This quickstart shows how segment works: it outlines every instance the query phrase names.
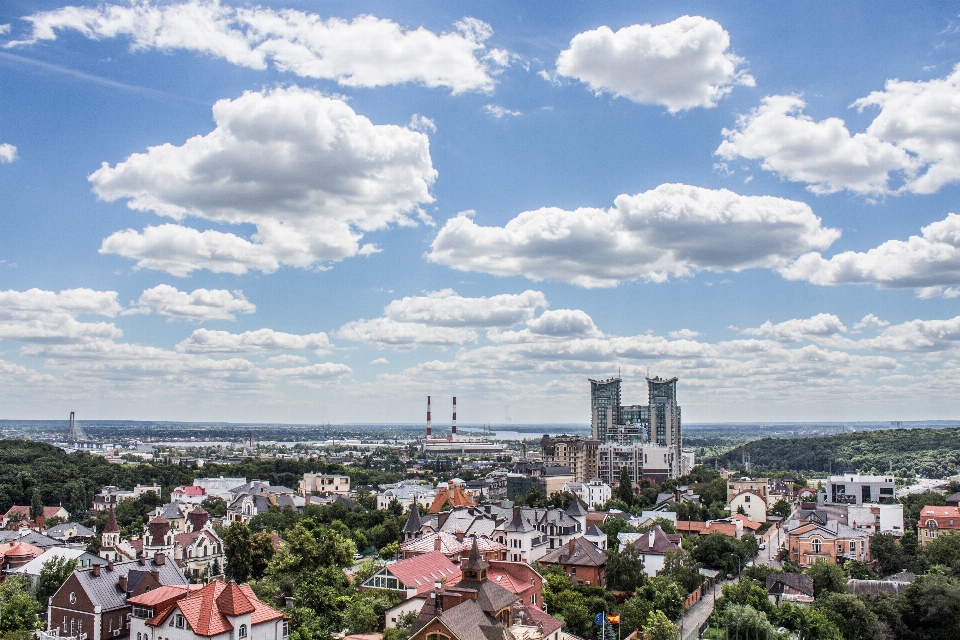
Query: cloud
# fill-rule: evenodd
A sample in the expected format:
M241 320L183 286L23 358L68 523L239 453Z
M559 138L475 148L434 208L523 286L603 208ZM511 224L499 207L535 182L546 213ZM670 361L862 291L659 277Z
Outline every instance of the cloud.
M745 61L730 52L730 36L718 22L698 16L683 16L671 22L659 25L637 24L625 27L615 32L607 26L577 34L571 41L569 48L560 53L556 62L557 74L582 81L598 94L607 92L637 103L663 105L672 113L695 107L712 107L737 84L751 86L755 84L753 77L737 68Z
M676 339L687 339L691 340L699 336L701 333L688 329L684 328L684 329L669 332L669 337Z
M385 364L383 365L389 364L389 361L385 358L380 357L382 358L377 358L372 361L371 360L371 364Z
M17 149L14 145L7 143L2 143L0 146L0 164L5 163L12 163L18 158Z
M487 113L498 119L500 119L506 116L521 116L523 112L511 110L501 106L489 104L484 107L484 109Z
M341 101L310 90L291 87L261 92L247 92L235 100L221 100L212 107L217 127L207 135L195 136L179 147L167 143L133 155L112 167L106 163L89 177L95 193L103 200L127 199L130 209L150 210L178 221L191 216L219 223L256 225L256 231L249 239L217 230L200 231L174 223L148 227L141 233L131 229L115 233L103 241L100 251L135 259L138 267L165 271L183 277L198 269L241 274L253 269L269 273L284 265L305 268L377 250L375 246L358 244L364 233L393 225L417 225L407 214L417 212L420 204L434 201L428 190L438 174L432 167L427 135L394 125L375 125Z
M343 363L319 363L307 366L289 368L265 369L266 373L288 380L296 384L309 387L321 387L321 383L352 374L352 369Z
M808 189L816 193L829 193L845 189L858 193L877 194L908 192L930 194L960 179L960 128L956 116L956 105L960 98L960 64L949 76L928 81L887 80L884 88L854 102L851 106L859 109L880 108L879 112L864 132L851 135L844 122L835 117L816 122L802 113L806 103L798 96L771 96L764 98L760 107L739 118L737 129L722 131L726 139L717 150L718 155L728 159L739 157L762 160L762 167L790 180L809 183ZM903 184L895 188L888 183L895 176Z
M322 332L303 335L285 333L266 328L236 334L225 331L214 331L200 328L193 331L190 336L176 345L176 351L180 353L259 353L280 350L312 350L319 355L327 353L331 347L328 336Z
M0 340L31 342L81 342L122 336L122 331L113 324L104 322L83 322L76 320L79 315L98 315L112 318L122 311L116 292L79 288L56 292L33 289L25 291L0 291Z
M862 320L853 325L854 330L860 330L866 328L878 328L888 326L890 322L882 320L873 314L867 314L862 319Z
M169 285L161 284L143 292L137 301L135 311L148 314L153 311L168 317L201 321L210 320L235 320L235 313L251 314L255 312L256 306L245 299L241 291L197 289L190 293L182 292Z
M364 14L350 21L337 18L323 19L316 14L288 9L278 11L257 6L236 8L221 5L218 0L195 0L177 3L138 2L127 5L103 4L97 7L69 6L24 17L32 25L32 32L24 39L7 43L7 47L29 45L42 41L56 40L58 32L73 30L90 39L129 38L132 50L189 51L217 57L235 65L264 70L271 62L278 70L302 77L333 80L344 86L374 87L412 82L428 87L446 87L454 94L472 91L491 92L495 83L491 73L509 63L498 50L488 50L484 43L494 33L487 23L468 17L456 23L454 31L437 34L424 28L406 29L392 21Z
M951 212L946 218L922 227L920 236L912 236L907 240L889 240L865 252L846 251L826 259L818 252L807 253L780 268L781 275L790 280L800 280L819 285L830 286L845 284L874 284L881 288L917 288L922 298L940 294L940 287L960 283L960 215Z
M284 354L267 358L264 362L275 365L302 364L306 364L310 361L306 357L290 354Z
M417 346L456 346L477 342L477 332L471 329L428 325L420 323L399 322L383 317L370 320L363 319L346 323L337 331L337 335L345 340L375 344L379 348L393 347L398 348L411 348Z
M868 194L888 192L889 173L900 171L912 172L917 162L903 149L865 133L859 133L852 136L842 120L834 117L817 122L802 113L805 103L799 96L769 96L763 99L761 106L738 119L738 129L723 129L725 139L715 153L728 160L737 158L762 159L762 167L793 181L809 183L808 189L818 194L831 193L845 189Z
M900 352L930 352L950 350L955 350L960 344L960 316L945 320L924 320L918 319L885 328L876 338L860 340L860 346L878 350Z
M538 291L528 290L520 294L502 294L489 297L466 298L458 295L451 289L444 289L424 296L406 297L391 302L384 308L384 315L389 319L396 322L417 323L433 326L456 327L479 327L512 326L518 323L532 318L537 308L544 308L549 305L544 294Z
M832 314L821 313L806 319L792 319L776 324L767 321L757 328L746 328L740 332L747 335L770 336L781 342L788 343L799 342L804 340L828 337L847 332L847 329L838 317Z
M613 209L580 208L574 212L552 207L522 213L502 227L482 227L463 214L449 220L440 230L427 257L432 261L463 271L475 271L503 276L521 275L534 280L550 279L588 287L608 287L640 278L656 282L666 281L670 275L689 276L698 271L736 271L754 267L775 268L786 264L790 259L813 248L828 248L840 235L839 230L824 227L807 204L769 196L742 196L727 190L712 190L680 184L665 184L641 194L617 196Z
M428 117L417 114L411 116L410 121L407 126L409 129L423 133L429 133L436 132L437 129L434 121Z

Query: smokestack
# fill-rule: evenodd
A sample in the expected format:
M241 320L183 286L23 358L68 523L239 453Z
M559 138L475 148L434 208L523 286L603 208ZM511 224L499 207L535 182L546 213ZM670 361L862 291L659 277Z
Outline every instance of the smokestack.
M426 438L431 438L432 432L431 409L431 396L428 395L427 408Z
M452 426L451 435L456 437L457 431L457 419L456 398L454 395L453 400L453 409Z

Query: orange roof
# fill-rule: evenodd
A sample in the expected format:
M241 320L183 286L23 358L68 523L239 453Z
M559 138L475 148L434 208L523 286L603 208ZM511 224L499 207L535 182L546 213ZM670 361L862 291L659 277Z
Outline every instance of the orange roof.
M455 486L451 489L441 489L437 491L434 501L429 509L429 513L439 513L445 504L448 503L454 508L461 507L474 506L475 502L472 497L466 494L464 486Z
M702 521L685 521L679 520L674 524L678 533L700 533L706 526L706 522Z
M406 587L416 589L418 595L428 592L434 587L435 582L444 581L447 587L459 582L462 577L461 569L455 565L441 551L433 551L414 556L401 561L389 564L384 567Z
M753 520L748 517L738 513L739 514L735 514L730 518L739 520L743 523L743 527L754 531L758 529L762 526L761 523L757 522Z
M251 624L254 625L273 620L284 618L283 613L259 601L249 585L248 584L239 585L240 590L244 593L255 608L251 617Z
M228 617L251 613L251 624L255 625L260 623L282 618L283 614L259 601L248 585L224 584L223 582L215 581L191 593L147 622L151 626L160 626L174 609L178 609L195 635L210 637L233 630L233 626Z
M714 521L709 523L705 528L702 533L706 534L715 533L720 533L732 537L736 537L736 524L725 522L718 522Z
M128 598L127 602L133 604L140 605L146 607L152 607L172 598L174 599L185 596L188 592L188 587L168 585L164 585L160 587L146 592L140 595Z
M237 584L231 581L216 598L216 604L221 613L230 616L238 616L253 612L255 608Z
M43 549L30 544L17 541L0 544L0 556L5 557L30 557L35 558L43 553Z
M24 519L30 519L31 506L14 505L6 512L5 517L9 518L13 515L18 513L22 515ZM56 516L61 511L62 507L58 506L51 507L45 506L43 508L43 518L48 519Z

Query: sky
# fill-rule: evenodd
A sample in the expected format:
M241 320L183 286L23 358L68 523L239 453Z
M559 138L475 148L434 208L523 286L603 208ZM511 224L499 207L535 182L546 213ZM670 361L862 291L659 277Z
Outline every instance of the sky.
M590 378L623 377L624 403L645 403L645 376L677 377L684 422L956 419L960 416L960 20L955 3L799 2L791 3L241 2L190 0L83 3L8 0L0 5L0 418L53 419L76 410L78 418L299 423L420 422L431 394L436 425L447 422L451 396L457 395L460 423L588 423Z

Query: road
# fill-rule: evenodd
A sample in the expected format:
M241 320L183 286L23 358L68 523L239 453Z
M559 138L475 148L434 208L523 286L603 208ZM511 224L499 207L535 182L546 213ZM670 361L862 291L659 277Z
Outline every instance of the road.
M699 627L708 619L713 610L716 598L720 595L722 585L736 580L728 581L719 582L695 604L688 609L678 623L680 627L682 640L689 640L698 638ZM778 550L784 538L783 529L776 529L765 541L766 549L759 552L755 560L769 566L779 567L780 563L776 559Z

